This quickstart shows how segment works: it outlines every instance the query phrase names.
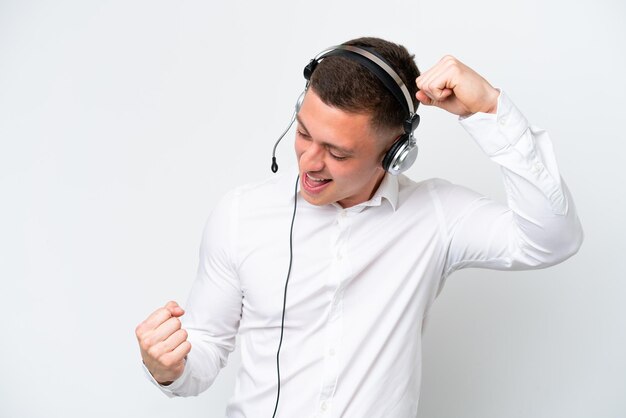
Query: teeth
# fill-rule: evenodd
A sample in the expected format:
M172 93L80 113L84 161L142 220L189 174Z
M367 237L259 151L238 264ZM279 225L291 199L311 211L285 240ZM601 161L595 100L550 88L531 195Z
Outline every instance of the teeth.
M313 177L309 174L307 174L308 178L313 181L317 182L321 182L328 181L328 179L318 179Z

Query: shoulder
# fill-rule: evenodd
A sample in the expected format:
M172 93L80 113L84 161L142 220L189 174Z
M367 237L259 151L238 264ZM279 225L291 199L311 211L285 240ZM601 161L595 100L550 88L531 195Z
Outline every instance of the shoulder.
M459 186L456 185L447 180L438 178L433 178L416 181L404 175L400 175L398 178L398 189L400 197L415 199L413 198L423 197L427 198L434 193L439 194L446 194L451 192Z
M232 190L226 195L231 195L243 199L253 199L261 201L287 197L293 194L293 190L296 183L297 173L282 173L277 175L242 185L237 187Z
M235 187L218 198L208 217L205 227L204 235L216 235L234 237L241 228L247 229L256 228L274 218L279 214L289 211L293 201L293 190L297 175L291 176L288 173Z
M274 211L280 207L288 208L292 205L294 193L294 189L296 185L297 173L285 173L272 176L268 178L238 186L234 188L219 198L212 212L213 216L233 218L248 214L261 214Z
M445 179L437 178L430 178L417 181L410 178L405 175L401 174L398 178L399 191L412 194L415 193L422 193L427 192L432 189L445 190L454 188L458 186Z
M407 201L429 201L442 208L446 208L450 209L464 207L484 197L476 192L464 186L453 183L445 179L437 178L433 178L427 179L417 182L405 176L400 176L398 180L399 184L399 193L402 200Z

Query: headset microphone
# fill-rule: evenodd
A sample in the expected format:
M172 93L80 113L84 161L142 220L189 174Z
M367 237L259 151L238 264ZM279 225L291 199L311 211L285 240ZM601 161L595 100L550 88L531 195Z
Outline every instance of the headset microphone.
M280 142L289 130L293 124L296 119L297 113L298 113L304 99L304 96L306 92L306 88L300 95L298 99L293 113L290 121L287 127L277 140L274 146L272 154L272 162L271 169L274 174L278 171L278 166L276 160L276 155L275 157L277 147Z

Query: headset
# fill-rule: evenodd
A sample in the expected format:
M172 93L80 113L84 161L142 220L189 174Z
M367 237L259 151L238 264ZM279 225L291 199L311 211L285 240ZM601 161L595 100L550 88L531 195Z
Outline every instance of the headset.
M276 158L276 150L279 143L292 126L301 107L311 81L311 77L318 64L325 58L331 56L342 56L354 60L369 69L384 85L398 101L408 115L403 124L404 133L394 143L382 160L382 165L385 171L393 175L397 175L407 170L416 160L418 149L413 133L419 124L421 118L416 113L411 96L406 86L397 73L381 55L369 48L346 45L338 45L326 49L315 56L304 68L304 76L307 81L305 88L298 98L290 123L275 143L273 150L271 170L276 173L278 169ZM284 289L280 339L276 355L277 375L277 396L272 418L276 416L279 403L281 386L280 371L280 353L283 342L287 289L293 262L293 231L297 208L297 199L299 175L294 186L294 206L291 220L289 244L290 251L288 271Z
M275 143L273 150L271 170L276 173L278 169L275 156L277 147L294 122L299 111L311 81L311 77L317 66L324 58L331 56L341 56L357 62L364 66L374 74L393 95L406 112L407 116L403 123L404 133L394 143L382 160L383 169L393 175L397 175L409 169L417 158L418 148L413 133L420 123L420 117L416 112L417 106L414 106L411 96L405 84L397 73L387 61L373 49L342 44L325 49L314 57L305 67L303 72L306 80L305 88L298 98L291 120L288 126Z

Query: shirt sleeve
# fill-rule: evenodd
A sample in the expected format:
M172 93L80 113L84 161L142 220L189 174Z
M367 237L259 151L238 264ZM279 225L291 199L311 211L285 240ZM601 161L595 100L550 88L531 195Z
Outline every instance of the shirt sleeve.
M185 308L185 313L181 318L182 326L188 331L188 341L193 345L187 357L183 374L168 386L159 385L146 369L149 379L169 397L180 396L195 396L207 389L213 383L221 368L226 366L228 355L233 351L242 311L242 293L237 273L234 248L236 240L237 228L236 220L238 211L236 193L232 192L219 202L207 221L203 232L200 250L198 271Z
M439 195L444 213L448 246L444 277L460 268L473 267L519 270L545 267L561 262L577 252L582 242L583 234L572 198L559 172L551 141L546 131L531 125L505 94L501 92L498 101L497 114L478 113L459 120L461 124L492 161L500 165L507 198L506 206L462 187L449 187Z

